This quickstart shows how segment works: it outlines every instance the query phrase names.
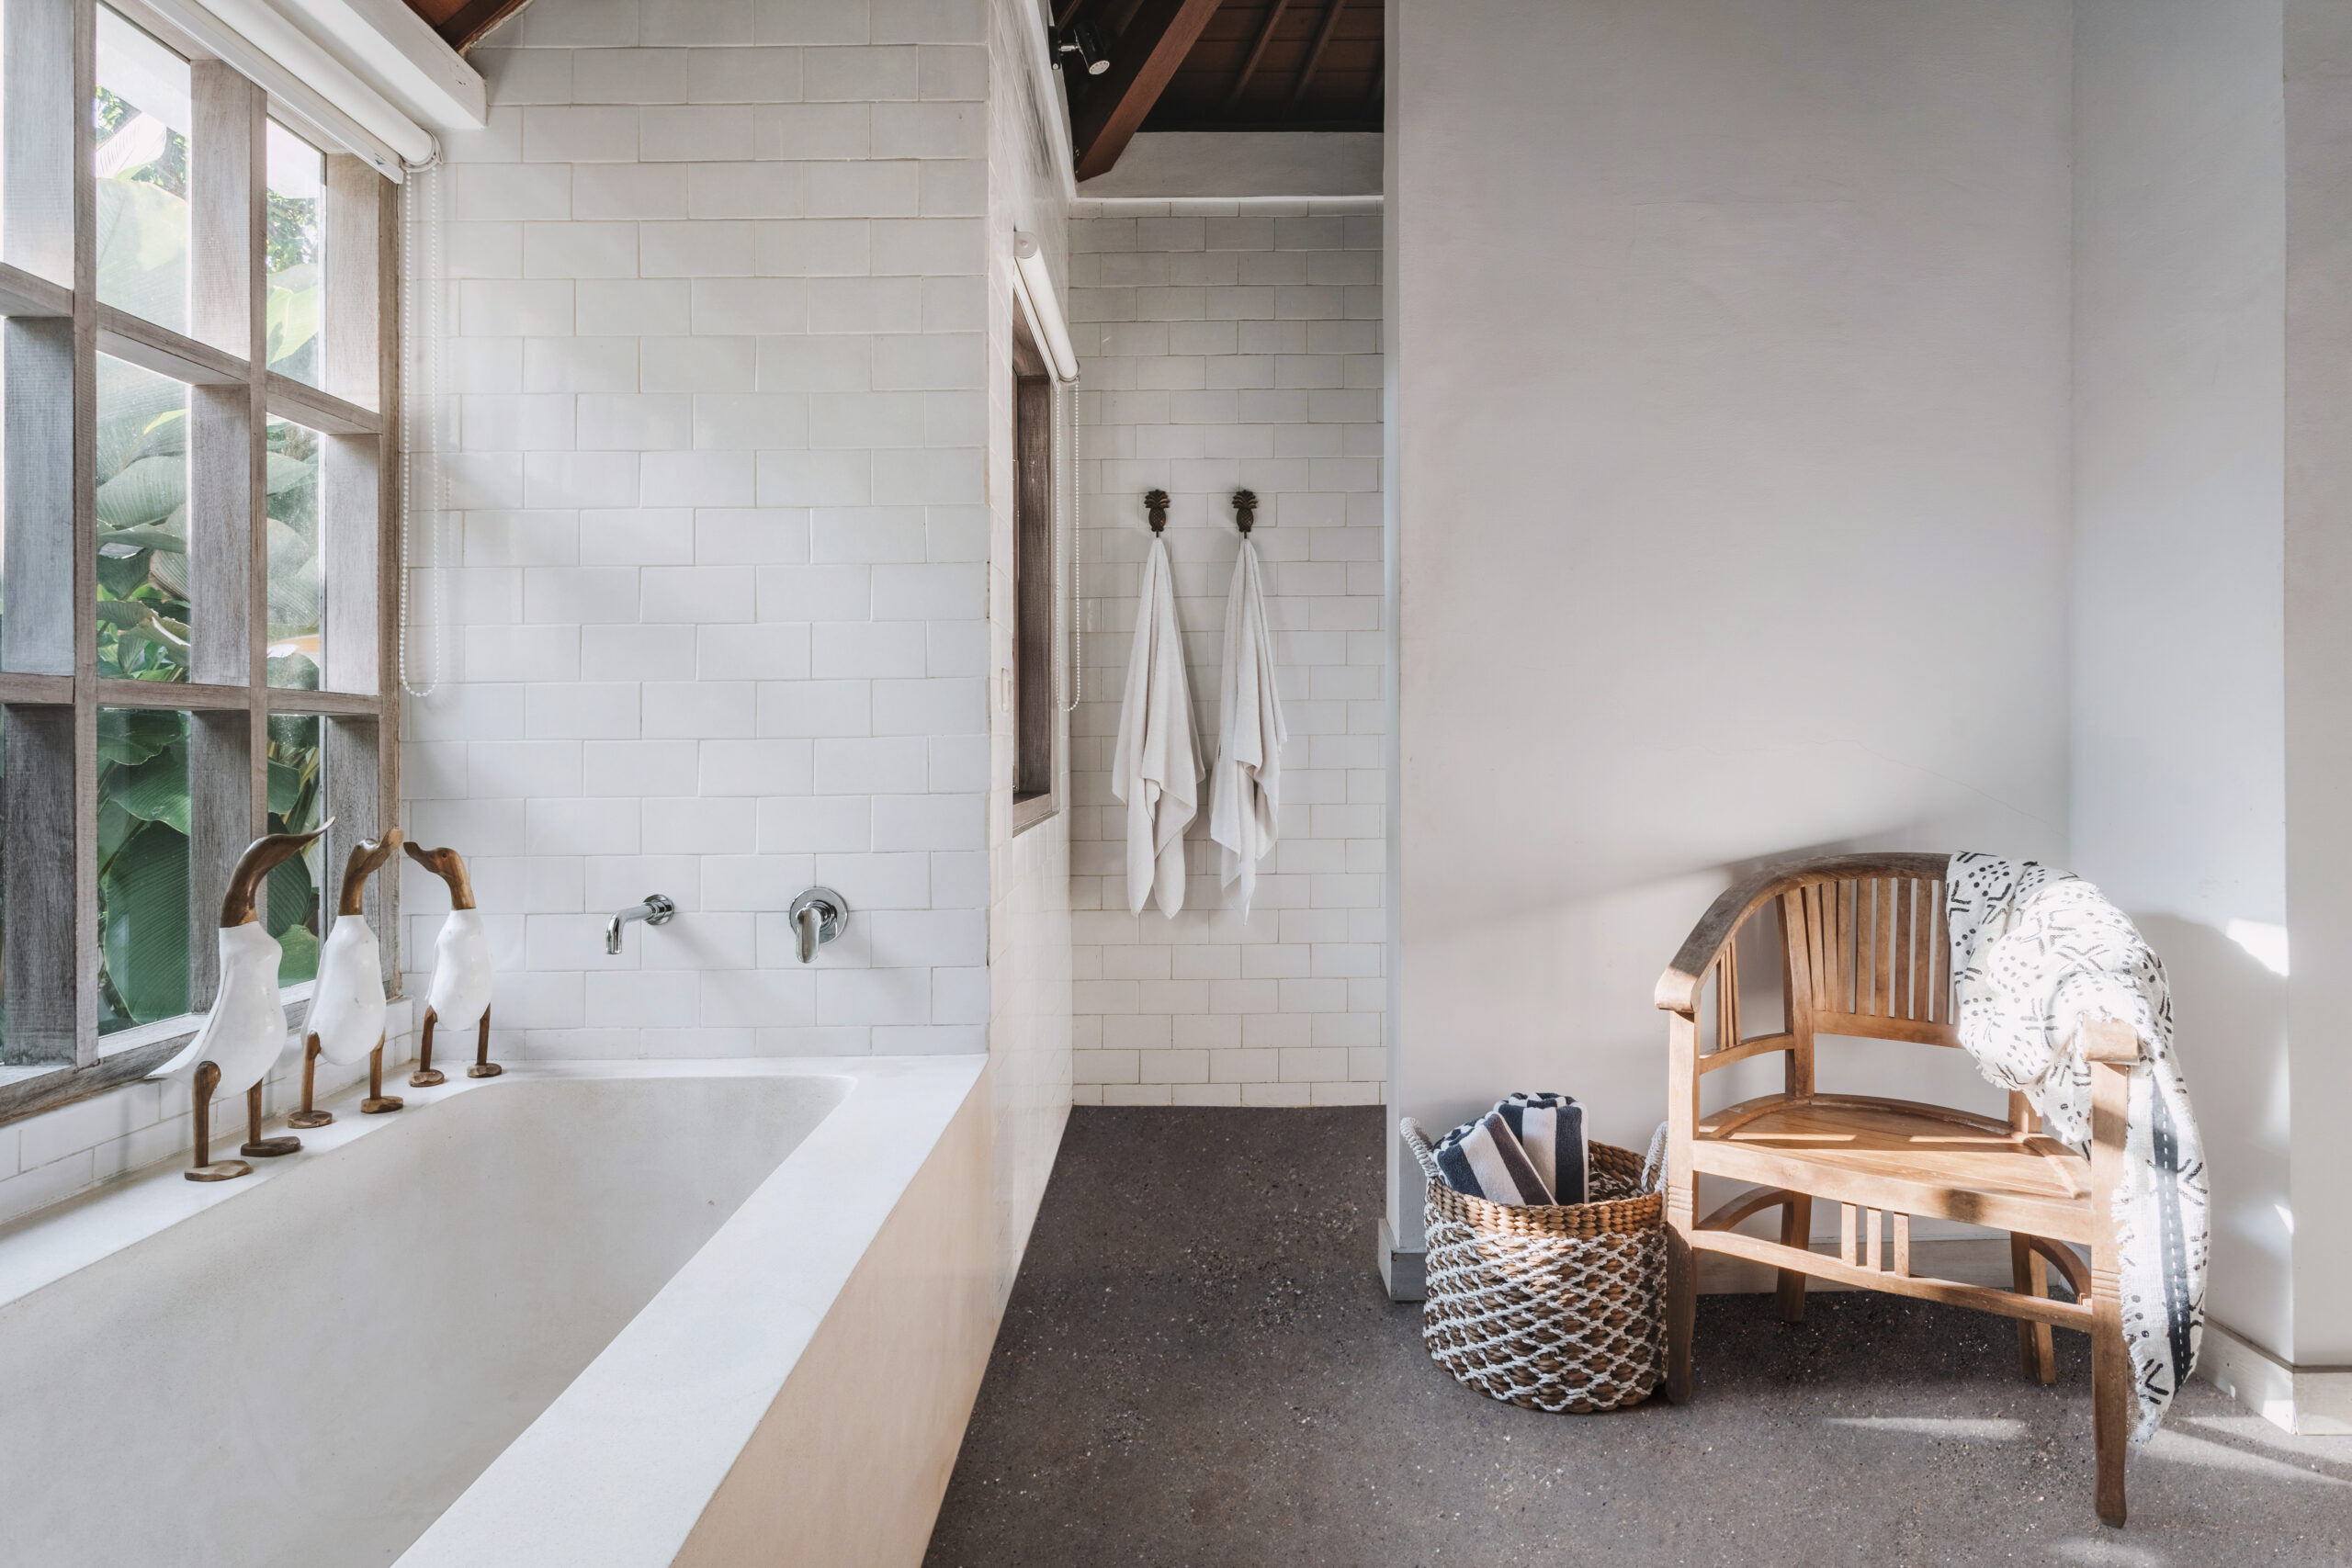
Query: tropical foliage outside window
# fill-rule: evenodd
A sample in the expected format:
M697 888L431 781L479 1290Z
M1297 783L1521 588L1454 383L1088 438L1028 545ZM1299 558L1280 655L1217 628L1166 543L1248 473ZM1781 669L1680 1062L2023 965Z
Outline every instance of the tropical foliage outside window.
M395 219L390 186L360 158L328 154L268 115L295 115L214 58L198 65L102 3L92 28L0 39L0 83L10 107L6 386L11 507L5 566L21 595L96 567L91 597L17 610L0 677L7 725L0 822L25 825L1 851L13 918L0 927L0 1120L136 1076L204 997L210 919L230 859L251 831L301 831L323 821L334 787L339 857L348 831L374 832L396 708L377 681L390 583L377 583L384 513L375 475L394 470L378 412L390 387L381 371L324 356L329 288L352 291L333 329L371 344L396 283L379 261ZM263 908L288 986L314 977L322 933L324 841L272 873ZM237 299L223 284L246 264L263 273L262 319L193 310L191 299ZM90 117L80 162L36 150L73 145L61 136L13 138L73 113ZM198 138L199 123L265 133L264 158ZM96 271L96 306L69 288L75 257ZM335 626L325 619L331 554L341 563ZM247 519L236 477L251 463L258 514ZM325 254L330 203L351 258ZM97 1037L159 1023L170 1025L99 1047ZM87 100L54 89L74 80L96 83ZM50 462L70 437L86 462ZM243 258L229 240L250 211ZM74 1081L38 1088L35 1078L62 1071ZM252 527L254 553L228 544ZM17 443L38 459L17 470Z
M99 358L97 459L99 672L102 678L187 682L190 618L187 530L187 389L167 378L105 356ZM184 714L112 709L101 715L101 1032L186 1012L188 1003L188 724ZM103 86L96 103L100 298L164 324L185 324L188 234L187 139ZM279 419L267 425L269 683L316 690L323 582L317 530L320 443L315 433ZM312 380L320 317L318 248L319 153L296 142L311 164L300 196L268 192L269 344L273 368ZM315 717L277 716L269 720L269 787L272 829L317 820L319 746ZM307 981L317 968L318 881L315 852L283 863L271 878L269 925L284 944L281 982ZM287 172L277 143L291 137L272 126L272 181L300 179L300 164Z

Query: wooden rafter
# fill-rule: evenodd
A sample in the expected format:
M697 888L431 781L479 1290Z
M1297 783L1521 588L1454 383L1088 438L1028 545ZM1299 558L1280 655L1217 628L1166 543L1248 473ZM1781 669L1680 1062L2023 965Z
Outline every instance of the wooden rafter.
M1239 102L1261 62L1287 6L1288 0L1274 0L1227 94L1227 104Z
M1294 102L1304 100L1346 5L1346 0L1329 0L1324 17L1309 51L1303 63L1293 94Z
M435 26L435 29L451 47L461 53L526 4L528 0L466 0Z
M1187 53L1219 6L1220 0L1145 0L1111 50L1112 68L1093 84L1073 113L1073 138L1076 144L1076 176L1082 180L1110 170L1148 115Z

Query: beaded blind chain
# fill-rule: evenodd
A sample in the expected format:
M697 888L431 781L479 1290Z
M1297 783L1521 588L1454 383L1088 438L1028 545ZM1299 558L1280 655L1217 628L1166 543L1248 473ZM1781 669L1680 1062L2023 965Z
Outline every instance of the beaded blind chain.
M432 161L409 167L402 192L403 279L400 303L402 341L401 492L398 677L402 692L416 698L432 695L446 674L447 587L440 566L440 530L447 497L440 428L444 276L440 214L442 173L437 147ZM431 626L431 675L420 684L411 672L413 633L408 600L414 572L414 541L420 524L420 495L425 533L426 615ZM420 242L425 265L418 266Z

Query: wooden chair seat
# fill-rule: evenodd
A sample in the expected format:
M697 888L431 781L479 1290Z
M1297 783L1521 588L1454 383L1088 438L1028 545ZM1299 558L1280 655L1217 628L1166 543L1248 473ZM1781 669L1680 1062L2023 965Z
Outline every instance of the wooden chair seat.
M2086 1245L2090 1242L2089 1160L2052 1139L1962 1111L1916 1102L1861 1097L1816 1094L1772 1096L1744 1101L1700 1118L1694 1129L1693 1161L1695 1170L1916 1217L1928 1216Z

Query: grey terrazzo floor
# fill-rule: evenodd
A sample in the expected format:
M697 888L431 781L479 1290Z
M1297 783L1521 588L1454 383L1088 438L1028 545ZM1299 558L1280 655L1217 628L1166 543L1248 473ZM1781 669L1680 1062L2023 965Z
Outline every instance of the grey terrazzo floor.
M1388 1303L1370 1266L1385 1118L1378 1110L1268 1111L1081 1108L1074 1111L929 1550L930 1568L1221 1568L1487 1564L2046 1564L2199 1568L2241 1564L2352 1565L2352 1439L2295 1439L2197 1382L2154 1444L2132 1457L2132 1524L2106 1531L2091 1513L2087 1358L2081 1337L2061 1333L2062 1375L2054 1389L2023 1382L2007 1321L1877 1295L1816 1293L1802 1326L1776 1323L1767 1297L1703 1297L1699 1318L1700 1399L1581 1418L1524 1413L1461 1388L1426 1359L1416 1307Z

